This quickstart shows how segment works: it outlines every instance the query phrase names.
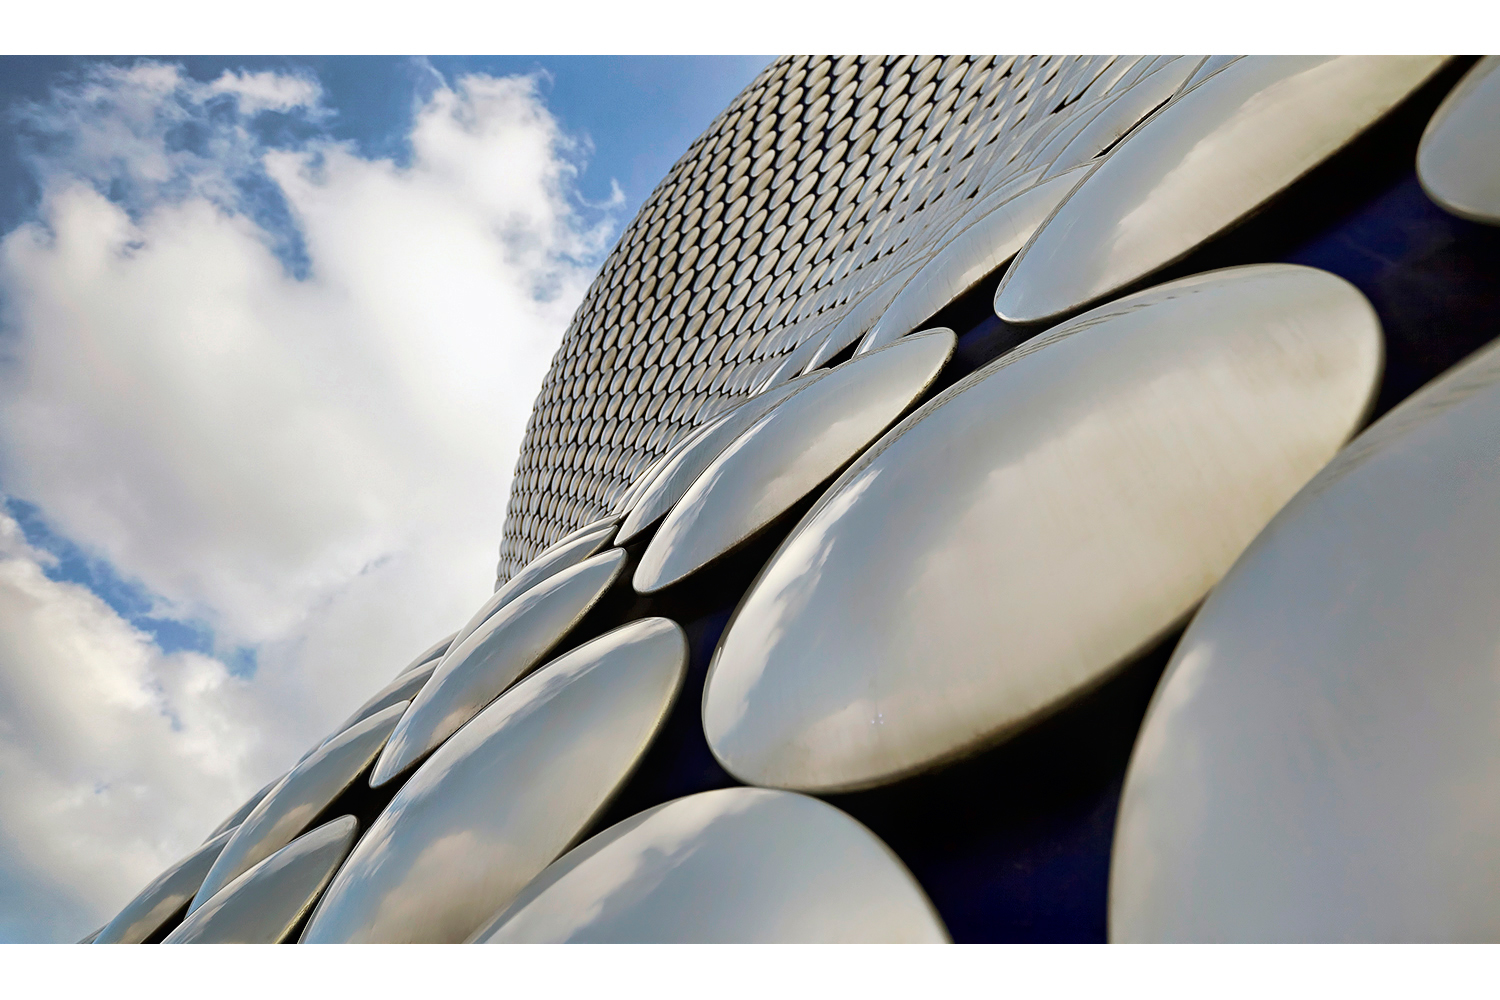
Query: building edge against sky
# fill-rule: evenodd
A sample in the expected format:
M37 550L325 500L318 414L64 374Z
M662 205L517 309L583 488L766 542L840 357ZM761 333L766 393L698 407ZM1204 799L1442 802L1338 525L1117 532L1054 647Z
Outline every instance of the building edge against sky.
M199 851L147 888L100 939L161 940L191 907L196 940L1494 940L1500 909L1472 887L1495 863L1496 819L1479 805L1500 782L1490 732L1500 550L1492 543L1500 412L1493 349L1500 256L1496 61L1429 57L903 57L779 58L720 115L647 199L585 295L538 395L512 485L494 597L454 636L438 642ZM216 864L203 851L236 861L196 900L176 875ZM1292 672L1269 638L1286 635L1321 653ZM797 889L812 869L823 879L814 907ZM1397 544L1403 525L1420 526L1420 551Z

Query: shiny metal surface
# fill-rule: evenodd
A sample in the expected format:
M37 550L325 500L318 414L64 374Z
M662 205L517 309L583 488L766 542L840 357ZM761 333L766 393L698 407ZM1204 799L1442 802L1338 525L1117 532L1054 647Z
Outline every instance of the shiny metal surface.
M674 458L710 429L717 422L717 418L693 428L686 433L644 470L616 504L615 513L623 520L634 507L643 493L650 488L656 477Z
M612 508L612 515L622 518L633 506L636 499L649 485L653 477L665 464L669 454L664 454L643 465L642 469L635 476L630 485L615 502ZM497 588L505 584L497 583Z
M1209 57L1197 68L1189 79L1184 85L1184 90L1191 88L1228 65L1246 57L1242 55L1215 55Z
M1018 194L1021 176L1049 157L1091 155L1090 140L1069 147L1117 97L1194 64L1192 58L959 56L942 57L788 57L774 61L685 153L643 204L585 294L544 381L525 435L507 510L496 581L505 581L556 539L621 505L649 465L727 406L823 364L861 339L909 279L960 230L961 217L1004 190Z
M833 806L806 796L755 788L727 788L693 795L654 807L596 835L549 866L473 940L486 943L556 942L643 943L945 943L949 936L924 893L894 853L865 827Z
M1184 57L1174 58L1148 73L1133 85L1101 103L1099 110L1055 156L1043 163L1043 179L1049 179L1094 160L1114 145L1154 111L1163 105L1185 86L1191 76L1204 62L1202 57Z
M169 868L154 880L90 939L94 943L142 943L154 935L193 899L205 876L234 831L230 829L221 833Z
M819 348L808 361L805 370L810 371L821 367L849 346L860 342L924 265L924 260L916 260L895 274L888 277L861 298L831 330Z
M408 673L412 670L427 663L438 659L446 653L457 633L455 632L439 640L412 661L397 674L398 677Z
M1028 188L1002 204L958 234L914 275L862 340L855 354L864 354L906 335L1013 257L1049 215L1090 169L1084 166Z
M1440 207L1460 217L1490 225L1500 225L1500 55L1482 57L1443 101L1428 124L1418 148L1417 173L1424 190Z
M319 748L295 768L279 786L250 813L218 855L195 896L188 912L196 911L229 882L300 835L317 816L368 770L409 704L401 702L388 707L348 729Z
M249 814L279 783L285 779L286 774L282 774L264 786L214 829L205 840L205 844L212 840L225 831L240 825Z
M216 943L272 944L286 941L320 896L353 845L358 832L358 824L354 817L345 815L324 824L294 840L234 879L190 915L162 941L167 944Z
M399 702L410 702L430 678L439 665L439 659L433 659L420 666L399 676L374 695L345 721L324 742L329 742L350 727Z
M1493 888L1500 867L1500 763L1495 737L1500 702L1500 545L1500 346L1492 345L1410 397L1357 438L1270 523L1205 602L1175 652L1150 707L1129 767L1116 832L1110 886L1110 934L1116 940L1352 941L1493 941L1500 937L1500 900Z
M639 593L652 593L677 582L744 542L839 470L885 430L930 386L952 353L956 341L951 331L940 330L906 338L871 354L855 358L801 387L734 441L692 485L664 520L643 554L632 581Z
M1173 262L1244 217L1357 136L1419 86L1444 63L1443 57L1407 56L1270 57L1254 55L1229 64L1171 102L1112 151L1070 195L1018 255L996 291L995 312L1008 323L1043 323L1079 310Z
M713 425L710 430L694 438L691 446L682 451L656 475L650 487L643 492L620 528L619 544L626 544L654 526L677 502L720 453L754 423L784 400L826 373L815 372L792 380L752 397Z
M461 628L455 633L449 652L460 649L465 640L497 611L523 592L548 577L597 553L609 544L619 523L619 517L611 515L593 522L555 542L507 581L497 587L491 595Z
M629 516L634 513L648 493L656 492L656 481L677 458L694 447L704 435L713 433L738 410L737 406L725 412L716 414L687 434L651 465L645 477L628 490L619 508L624 512L616 538L617 544L623 546L633 539L640 529L640 515L633 522Z
M656 734L683 682L688 646L682 630L668 619L652 618L635 621L567 653L523 680L442 745L410 778L361 841L314 912L302 939L309 942L464 941L584 831L627 777Z
M772 370L772 375L758 385L757 391L762 392L768 391L800 375L806 374L822 364L816 359L823 355L823 349L837 324L826 317L818 317L812 332L799 342L795 348L783 356L784 360ZM793 329L792 333L801 332Z
M883 437L820 498L775 554L735 611L710 664L702 715L710 749L731 773L751 783L819 792L882 784L1005 738L1098 682L1183 619L1281 505L1319 470L1358 426L1379 382L1383 349L1376 315L1354 286L1322 271L1287 265L1258 265L1193 276L1113 302L1042 335L944 391Z
M371 786L376 788L412 767L533 668L537 666L600 599L623 572L627 554L616 547L559 572L523 592L497 612L451 652L402 717L370 775Z

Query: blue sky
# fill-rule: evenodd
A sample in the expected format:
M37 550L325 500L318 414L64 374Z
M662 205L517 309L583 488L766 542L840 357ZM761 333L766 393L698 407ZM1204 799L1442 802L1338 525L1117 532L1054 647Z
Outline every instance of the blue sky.
M771 60L772 56L436 56L421 60L375 56L292 57L154 57L183 65L191 76L207 82L226 70L309 70L321 81L328 104L338 112L329 129L335 138L353 140L367 155L407 156L405 134L413 113L413 97L433 87L429 66L449 78L477 72L500 76L542 71L550 78L542 90L548 105L568 131L590 139L593 147L580 186L585 198L607 200L615 181L625 193L627 213L633 213L670 166L741 89ZM0 58L0 105L10 109L17 101L42 101L62 77L98 60L68 56L12 56ZM37 189L12 142L0 149L0 230L8 230L36 205ZM127 65L137 57L114 57L108 61Z
M511 469L532 398L573 309L617 235L664 172L770 57L520 57L0 59L0 500L0 935L0 940L74 940L104 919L433 640L460 624L489 592Z
M668 168L772 56L443 56L417 59L374 56L288 57L235 57L173 56L94 58L63 56L0 57L0 107L12 114L26 104L45 104L52 90L103 62L127 67L147 58L180 65L191 78L207 84L228 71L306 73L316 77L332 115L315 130L293 116L269 113L256 123L270 138L316 131L354 144L364 156L410 162L409 133L418 102L445 81L480 72L494 77L539 74L541 96L564 130L581 142L569 155L580 169L575 194L587 207L622 199L607 212L614 225L629 219ZM58 557L48 576L86 585L139 628L153 634L163 649L214 651L213 632L201 622L154 616L150 596L109 564L54 530L41 507L7 495L5 507L21 526L28 542ZM40 181L25 157L35 138L25 128L0 146L0 234L37 215ZM262 197L257 207L284 240L279 248L287 266L301 277L306 261L295 227L286 220L276 197ZM253 646L218 650L238 673L254 669Z

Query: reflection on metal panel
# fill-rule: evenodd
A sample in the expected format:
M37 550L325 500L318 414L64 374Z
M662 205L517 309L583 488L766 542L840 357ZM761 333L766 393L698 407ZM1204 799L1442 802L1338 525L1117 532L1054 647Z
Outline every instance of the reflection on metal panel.
M1444 61L1441 57L1341 56L1333 57L1260 57L1240 60L1218 71L1155 115L1112 152L1067 199L1018 256L997 290L994 308L1003 321L1026 324L1043 323L1082 309L1171 263L1240 220L1351 141L1425 81Z
M652 740L682 683L687 644L680 627L663 618L638 620L561 656L520 683L442 745L406 783L362 840L312 916L302 940L314 942L463 941L578 837L631 771Z
M1345 281L1313 269L1268 264L1194 276L1117 301L1064 324L942 393L875 444L794 529L735 612L711 667L702 711L709 744L730 772L752 783L820 792L879 785L973 751L1031 724L1097 683L1184 618L1280 506L1325 464L1356 429L1379 383L1380 327L1366 300Z
M241 874L191 913L162 943L227 943L272 944L285 942L309 912L352 847L359 827L353 816L341 816L301 836Z
M632 580L637 593L651 593L673 585L738 546L804 498L815 487L835 474L908 409L933 382L954 350L953 331L935 329L845 363L818 380L809 381L747 430L700 475L665 519L643 555Z
M1490 225L1500 225L1500 56L1487 56L1478 62L1445 100L1431 119L1418 150L1417 171L1425 190L1439 205L1463 218Z
M675 164L622 235L573 319L537 399L516 470L501 549L500 578L505 580L554 540L608 511L646 466L727 402L806 370L803 358L788 368L786 358L810 341L819 365L861 338L918 267L943 245L944 235L975 203L1022 174L1051 137L1065 135L1073 115L1177 65L1174 59L1102 56L796 57L775 60ZM843 325L838 342L825 338L865 302L868 314Z
M1492 347L1402 403L1360 436L1270 524L1206 602L1174 653L1139 736L1121 804L1111 876L1111 935L1115 940L1304 941L1495 941L1500 929L1492 872L1500 871L1500 760L1494 749L1500 713L1500 544L1500 348Z
M289 774L287 778L252 811L223 848L195 896L189 912L195 911L235 877L298 837L319 814L367 772L408 706L401 701L365 719L315 750Z
M784 792L739 788L702 793L658 806L606 830L553 863L473 939L484 943L555 942L684 943L941 943L948 937L924 894L889 848L847 815L819 800Z
M157 935L167 922L185 908L194 897L213 863L234 832L232 828L221 833L167 870L144 889L114 918L89 939L94 943L141 943Z
M377 787L397 777L438 746L547 656L607 591L623 570L625 553L620 549L611 549L560 572L522 593L477 628L461 645L453 649L398 723L371 774L370 784Z

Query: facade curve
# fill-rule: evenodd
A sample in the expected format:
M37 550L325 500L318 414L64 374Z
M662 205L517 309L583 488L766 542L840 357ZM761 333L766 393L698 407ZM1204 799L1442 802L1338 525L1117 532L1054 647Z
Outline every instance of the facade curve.
M1492 61L1440 57L968 56L784 56L767 67L686 151L626 227L570 322L535 402L512 480L492 598L350 717L349 729L401 713L388 746L234 874L312 851L319 830L355 831L272 912L226 876L199 901L289 940L931 940L976 941L1489 939L1500 922L1500 903L1452 887L1488 862L1500 823L1425 777L1446 774L1488 802L1500 794L1482 754L1484 726L1438 733L1443 712L1408 710L1431 675L1477 692L1499 666L1500 588L1500 560L1452 532L1493 533L1500 495L1465 496L1461 519L1396 477L1407 465L1458 493L1493 485L1465 469L1500 467L1493 349L1461 364L1500 335L1500 227L1447 190L1491 190L1495 131L1444 144L1444 121L1497 122ZM1398 909L1374 924L1348 912L1327 879L1247 879L1224 854L1222 832L1254 814L1258 858L1292 857L1309 872L1351 872L1351 845L1376 844ZM1410 592L1431 570L1393 541L1403 523L1421 523L1464 568L1450 598L1403 602L1401 622L1443 669L1414 650L1362 671L1385 594ZM194 854L145 890L120 918L150 908L149 941L172 934ZM1426 771L1384 783L1380 765L1342 757L1334 722L1369 745L1424 747ZM791 903L835 842L861 852L817 906ZM1288 591L1283 572L1311 551L1341 597ZM1292 672L1267 635L1340 654ZM215 834L273 808L302 770L235 814ZM1449 433L1451 448L1401 452L1426 426ZM650 877L614 882L612 857L652 866ZM1460 821L1473 837L1433 839ZM1219 856L1211 873L1181 866Z

